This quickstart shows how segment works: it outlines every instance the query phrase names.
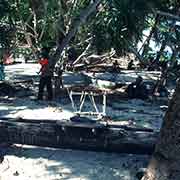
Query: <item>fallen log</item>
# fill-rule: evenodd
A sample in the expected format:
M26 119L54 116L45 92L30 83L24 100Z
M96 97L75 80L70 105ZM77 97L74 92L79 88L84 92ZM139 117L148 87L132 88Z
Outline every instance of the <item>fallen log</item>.
M50 147L61 148L65 148L85 150L95 151L110 152L122 153L143 154L150 154L153 152L155 143L158 136L158 132L151 131L147 131L142 129L134 128L133 127L129 128L124 126L117 126L113 125L109 126L95 122L96 123L87 123L67 121L41 120L15 119L10 119L0 118L0 141L3 142L32 145Z

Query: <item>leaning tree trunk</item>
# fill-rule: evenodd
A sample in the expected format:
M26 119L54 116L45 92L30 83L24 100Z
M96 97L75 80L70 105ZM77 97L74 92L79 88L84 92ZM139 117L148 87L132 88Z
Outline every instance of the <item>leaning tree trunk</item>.
M151 29L149 36L148 36L144 45L143 50L141 56L144 57L144 56L147 52L148 47L149 49L150 40L152 39L153 35L154 34L159 23L160 18L161 17L157 14L155 18L155 22Z
M180 21L180 16L178 15L173 14L161 11L154 11L155 14L159 14L159 15L167 17L171 19L173 19L179 21Z
M142 180L180 180L180 79L177 83L177 86L174 94L172 99L170 101L168 109L164 118L163 124L160 132L160 136L156 146L155 151L153 155L147 170Z
M176 46L173 50L172 48L172 54L170 60L171 65L173 66L176 62L176 58L180 50L180 49L179 45L177 48Z
M165 50L167 44L168 36L169 35L166 35L164 40L162 42L161 47L158 53L157 54L155 62L159 62L159 60L161 56L162 55L164 50Z
M59 43L57 48L51 59L51 62L53 68L57 62L60 58L61 54L64 49L68 44L70 41L75 35L78 29L81 24L86 22L87 18L96 10L96 8L101 1L102 0L94 0L94 1L91 5L91 2L88 7L80 13L80 15L78 19L78 20L75 21L74 25L69 31L65 37L62 41L63 42Z

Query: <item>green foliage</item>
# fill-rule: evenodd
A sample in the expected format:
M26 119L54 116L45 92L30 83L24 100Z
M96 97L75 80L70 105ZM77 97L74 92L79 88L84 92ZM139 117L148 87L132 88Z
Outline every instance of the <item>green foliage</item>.
M128 50L129 43L127 42L131 42L132 44L136 44L138 41L142 39L142 32L147 26L146 20L148 15L151 13L153 8L158 7L159 3L159 1L151 0L147 2L146 0L109 0L107 4L101 12L101 13L96 20L94 24L93 34L95 35L95 44L97 48L101 47L101 51L105 50L105 51L110 48L114 48L118 54L122 54L125 50L126 53Z
M14 32L13 30L10 26L6 25L2 25L1 27L0 25L0 44L1 48L10 48L13 42L12 43L13 39Z
M28 0L0 0L0 16L2 21L12 25L5 26L1 24L0 29L1 32L0 37L0 42L5 42L6 46L16 41L16 44L23 46L23 45L30 44L34 49L38 49L43 46L50 46L54 47L57 43L61 43L63 38L71 27L73 27L74 23L79 17L81 10L85 9L92 1L90 0ZM142 0L102 0L101 4L97 7L97 11L90 16L85 24L79 28L76 36L72 40L70 45L74 46L83 51L84 47L88 44L85 40L90 37L93 37L93 48L96 49L98 53L102 53L108 51L112 48L116 49L117 54L121 55L129 51L130 44L136 47L139 40L142 40L142 32L143 30L152 26L154 22L154 15L152 10L163 9L169 10L169 12L176 10L179 1L175 0L148 0L150 1ZM159 24L158 29L154 35L154 37L160 45L167 35L167 30L170 25L170 21L164 18L162 22ZM177 40L179 36L179 30L176 29L169 39L170 44L174 44ZM15 26L17 30L16 34L12 30ZM30 38L30 42L26 42L29 40Z
M5 15L8 14L9 10L9 5L8 0L0 0L0 19L4 18Z
M13 43L13 39L15 30L11 23L10 15L11 9L11 5L10 7L9 1L4 0L0 0L0 43L1 53L2 55L2 50L5 49L10 49Z

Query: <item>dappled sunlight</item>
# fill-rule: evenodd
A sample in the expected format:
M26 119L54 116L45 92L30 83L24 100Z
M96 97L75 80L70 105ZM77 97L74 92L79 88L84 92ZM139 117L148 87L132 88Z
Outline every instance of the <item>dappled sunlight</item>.
M150 157L148 156L122 154L102 153L65 150L60 150L49 148L43 148L32 146L23 146L15 146L10 149L5 157L5 160L1 166L0 171L5 178L4 180L28 179L33 180L38 179L42 180L46 179L55 180L59 179L66 180L100 180L104 179L113 180L137 180L135 177L138 170L147 166L148 161ZM0 106L0 113L1 117L10 118L20 118L32 120L68 120L75 114L69 97L59 96L54 102L42 101L36 101L34 95L31 97L29 96L21 98L2 99ZM157 103L136 99L128 100L116 99L107 98L107 102L106 115L110 117L112 121L119 123L120 121L124 125L133 125L143 127L151 128L159 131L164 113L161 109L159 104ZM12 80L25 79L31 79L34 75L34 86L37 87L38 80L38 76L35 71L38 70L37 65L33 70L33 66L27 65L28 71L23 70L23 65L16 69L18 70L17 72L10 68L8 73ZM79 74L75 75L71 73L64 73L63 76L65 85L81 84L87 81ZM118 81L129 83L134 80L140 72L129 71L118 75ZM81 110L87 112L95 110L89 99L86 100ZM99 97L95 98L97 101L97 107L99 111L102 111L102 99ZM154 81L158 76L153 79L153 74L149 73L143 74L145 79ZM78 106L80 97L75 97L73 102ZM139 132L136 137L144 139L144 133ZM110 73L105 73L105 80L102 80L102 84L105 82ZM104 75L97 73L97 77L101 79ZM7 169L7 163L9 163L9 167Z
M126 180L136 180L135 175L138 169L146 166L148 161L150 157L148 156L121 154L103 153L99 153L84 151L65 150L50 148L43 148L32 146L26 146L16 145L10 149L5 157L5 159L8 159L9 165L9 169L3 172L2 172L6 165L7 167L7 161L5 160L1 167L2 177L5 177L9 180L14 178L13 174L17 171L18 173L18 178L30 179L33 180L38 179L42 180L47 179L59 179L68 180L72 179L91 180L99 180L104 179L113 180L117 180L121 179Z
M136 99L130 100L120 100L116 99L116 101L111 101L111 100L107 98L108 104L106 110L106 115L110 117L111 117L112 120L117 121L130 121L135 124L143 127L152 128L156 130L160 129L162 121L163 115L164 117L164 112L163 112L158 104L148 102ZM94 108L90 102L91 101L87 100L84 105L82 109L82 111L90 111L94 110ZM98 111L102 111L102 104L98 101L97 105ZM70 104L69 105L63 106L62 107L63 109L67 109L71 111L72 111L72 108ZM77 102L75 99L75 103L77 104Z
M38 77L37 71L38 72L39 72L40 66L39 64L27 64L21 63L23 64L18 64L5 66L6 80L13 80L24 79L22 80L33 78Z
M1 113L0 111L1 116L15 118L19 118L19 117L27 119L50 119L54 120L61 119L68 119L73 116L72 110L70 111L71 110L62 109L60 105L55 107L49 106L44 102L40 103L33 101L29 99L23 98L25 99L18 99L14 100L13 104L5 104L1 103L0 105Z
M0 112L1 116L5 117L18 118L20 117L26 119L45 119L60 120L65 119L67 120L74 115L73 109L70 101L68 97L66 98L60 98L56 100L53 105L48 105L46 101L41 102L37 102L28 98L18 98L13 100L9 103L0 103ZM156 129L160 129L163 117L165 112L161 111L160 105L140 100L135 99L131 100L120 100L116 99L116 101L111 101L107 97L107 102L106 115L112 118L112 120L119 121L130 121L133 123L144 127ZM95 110L91 103L89 99L87 99L81 111L93 111ZM97 102L97 107L99 111L102 111L102 103L99 99ZM74 103L78 104L79 99L74 99Z

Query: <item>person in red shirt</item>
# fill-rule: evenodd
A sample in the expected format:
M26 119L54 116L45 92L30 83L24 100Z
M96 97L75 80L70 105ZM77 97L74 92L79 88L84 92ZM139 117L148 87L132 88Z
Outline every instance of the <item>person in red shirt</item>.
M53 98L52 81L53 72L50 66L49 61L49 55L50 49L46 47L44 47L43 49L42 47L42 52L41 57L39 61L40 65L41 65L40 74L39 90L38 93L38 100L43 100L43 95L45 86L47 89L48 95L47 99L51 101Z

